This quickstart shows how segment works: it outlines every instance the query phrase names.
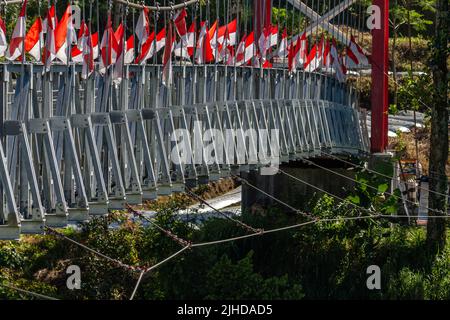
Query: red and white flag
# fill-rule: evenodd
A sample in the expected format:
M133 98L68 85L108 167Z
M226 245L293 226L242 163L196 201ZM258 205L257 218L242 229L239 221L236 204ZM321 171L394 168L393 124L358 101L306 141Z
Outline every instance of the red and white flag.
M166 37L166 41L165 49L163 57L163 65L162 84L169 88L171 87L173 81L172 62L172 56L174 45L174 43L175 37L173 33L172 25L173 24L169 23L168 31Z
M256 47L255 49L254 38L254 32L251 32L249 35L243 38L238 48L238 50L236 54L236 66L241 66L247 64L255 55Z
M118 45L117 48L116 55L117 55L115 59L114 60L114 68L113 75L112 79L116 82L114 83L119 83L123 79L124 71L124 37L122 25L121 24L115 34L115 39Z
M224 62L224 64L229 65L233 65L234 63L234 46L230 44L230 39L228 31L228 29L225 29L225 34L222 39L222 43L219 43L219 49L220 47L219 56L219 60ZM219 30L219 34L220 36L220 32Z
M66 10L61 20L58 24L55 31L56 56L59 60L65 64L68 64L69 60L67 56L68 47L72 44L77 43L77 39L75 30L73 26L72 19L72 10L70 5L68 5Z
M264 29L260 36L258 43L260 52L263 57L265 56L268 50L272 47L277 45L278 41L278 27L276 26L270 26L266 28L264 28Z
M219 28L218 33L218 37L217 42L218 40L219 44L224 45L225 37L226 34L228 34L227 45L230 46L235 46L237 42L237 20L235 19L226 25Z
M142 46L141 51L139 55L136 59L136 63L143 64L145 64L147 60L154 56L154 54L158 53L163 47L164 49L166 38L166 32L164 27L156 36L156 40L155 37L155 32L153 32Z
M287 57L288 55L288 46L287 33L287 29L285 28L282 35L282 38L277 51L277 57L283 59Z
M123 39L124 33L124 29L122 24L121 22L114 34L116 38L116 41L119 42L122 37Z
M187 13L185 8L181 9L174 17L174 23L177 33L181 39L175 46L174 50L175 56L185 59L189 60L190 56L188 48L189 46L189 40L190 32L188 32L186 22Z
M320 68L322 66L323 60L323 37L322 40L318 43L316 42L312 48L308 55L305 63L304 66L305 71L309 72L313 72Z
M47 17L44 22L44 31L47 35L45 41L45 45L43 57L43 61L45 66L45 70L49 72L52 61L56 58L56 45L55 32L57 25L57 18L54 4L52 5L47 14Z
M3 57L8 47L6 36L6 27L4 21L3 21L0 16L0 57Z
M93 49L93 57L95 61L99 56L99 36L97 31L96 33L92 34L91 37Z
M187 34L187 51L190 57L192 57L194 53L195 44L196 32L196 25L195 21L194 21L189 28Z
M144 7L138 19L135 32L141 46L145 43L150 35L150 23L148 15L150 10L146 7Z
M123 31L117 30L120 32L115 35L118 44L117 49L117 57L115 60L114 67L113 78L116 82L120 82L123 78L124 74L124 65L132 63L134 59L134 35L130 36L124 46L124 35ZM124 51L125 48L125 53Z
M98 36L98 32L95 33L91 35L91 39L93 55L93 59L95 60L99 57ZM83 61L83 52L78 46L74 46L72 49L72 61L76 63L82 63ZM84 42L85 44L87 39L85 39Z
M187 42L186 36L187 37L188 32L186 22L187 12L185 8L183 8L183 9L177 12L173 19L174 19L175 28L179 36L182 40L185 46Z
M303 33L299 38L298 36L297 41L299 45L299 49L296 56L297 62L298 64L303 65L306 61L308 53L308 41L306 35L306 33Z
M102 40L100 47L101 53L100 63L100 67L99 71L101 74L105 74L107 69L113 64L114 64L117 57L117 53L119 52L119 45L117 42L115 34L112 28L112 24L111 15L108 15L107 25L103 35Z
M346 80L346 75L347 71L345 67L342 62L342 58L340 57L335 39L333 39L331 49L330 48L331 65L335 72L335 75L337 79L340 83L344 83Z
M352 34L350 42L347 47L347 56L345 60L347 69L348 68L354 68L369 67L369 62L367 57L362 48L357 44L353 35Z
M84 48L87 44L88 37L87 33L89 33L87 25L83 21L81 25L80 31L78 35L78 42L77 46L74 46L71 51L71 58L73 62L78 63L83 63L84 59Z
M26 14L27 0L24 0L19 16L14 29L8 50L6 56L7 59L13 61L20 57L22 55L25 37L26 35Z
M124 29L122 24L120 24L115 33L116 43L119 45L116 47L113 46L113 60L116 61L121 53L123 49L123 43L124 33ZM130 36L127 40L126 42L125 63L131 63L134 59L134 36ZM130 60L130 56L131 58L131 62L126 62ZM120 43L122 40L122 44L120 44Z
M127 39L126 46L126 50L124 63L126 64L130 64L134 61L135 51L134 39L134 35L132 35Z
M82 40L84 38L85 38L86 29L88 28L87 25L84 20L83 20L80 25L80 28L78 34L77 47L81 50L83 50L83 46L84 44Z
M197 64L201 64L208 63L214 60L214 56L213 49L211 45L210 33L209 32L205 21L201 23L201 28L199 36L197 43L196 54L196 62Z
M41 61L41 55L43 46L44 48L44 43L43 30L42 21L40 17L38 17L33 24L27 34L25 40L25 51L33 57L37 61Z

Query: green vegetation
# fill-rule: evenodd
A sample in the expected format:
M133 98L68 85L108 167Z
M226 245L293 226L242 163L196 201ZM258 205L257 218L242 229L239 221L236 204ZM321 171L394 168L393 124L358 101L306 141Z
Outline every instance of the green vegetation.
M372 218L358 221L326 222L291 230L224 244L189 250L173 260L148 274L144 279L136 298L143 299L348 299L358 298L381 299L450 299L450 250L442 251L435 259L427 256L425 229L401 225L400 221ZM20 242L0 242L0 282L55 297L69 299L129 299L139 274L112 264L52 235L25 238ZM115 213L107 218L97 219L83 226L82 232L64 230L66 235L126 264L137 266L152 266L180 249L180 245L156 229L132 220L126 213ZM368 215L364 209L358 209L354 204L388 214L397 210L397 201L392 197L385 198L386 183L362 172L357 178L362 183L343 204L325 195L317 202L308 204L306 209L320 219ZM185 197L175 197L160 205L156 220L159 225L180 237L197 243L244 235L246 231L227 220L212 219L199 228L173 219L173 209L185 207ZM242 218L246 224L267 230L303 222L305 218L274 208L261 215L244 214ZM379 265L382 270L382 290L378 292L368 291L366 285L366 268L371 265ZM73 291L66 289L66 270L69 265L79 265L82 271L82 289ZM0 298L33 298L0 285ZM376 190L365 188L364 184L379 186ZM119 223L120 227L116 229L109 228L110 223Z

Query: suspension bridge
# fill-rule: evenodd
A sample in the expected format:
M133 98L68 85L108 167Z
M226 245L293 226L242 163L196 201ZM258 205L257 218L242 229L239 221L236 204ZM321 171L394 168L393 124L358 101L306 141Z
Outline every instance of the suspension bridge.
M374 4L381 8L380 28L372 31L373 52L370 56L357 42L364 42L365 10L360 1L351 0L303 1L298 0L226 1L214 8L196 1L148 5L121 0L109 1L107 11L100 11L98 2L85 0L81 10L73 10L81 2L69 3L59 20L53 3L44 4L48 11L40 13L42 5L38 0L38 17L28 15L27 10L33 1L13 1L2 2L4 19L11 5L21 7L14 30L6 30L4 20L0 22L0 55L4 57L0 67L0 102L2 108L0 134L0 173L1 187L0 240L18 239L21 234L41 234L48 228L61 228L72 222L81 222L157 198L186 191L199 185L248 172L265 172L275 165L324 155L343 156L383 152L387 145L387 1L375 0ZM362 69L372 69L373 86L371 140L367 131L366 119L352 76L357 80ZM290 20L273 22L273 8L294 12ZM119 8L121 24L113 25L113 8ZM173 132L190 133L177 136L185 142L178 145ZM99 24L106 12L106 27ZM82 18L77 26L76 11ZM212 135L205 139L205 131Z

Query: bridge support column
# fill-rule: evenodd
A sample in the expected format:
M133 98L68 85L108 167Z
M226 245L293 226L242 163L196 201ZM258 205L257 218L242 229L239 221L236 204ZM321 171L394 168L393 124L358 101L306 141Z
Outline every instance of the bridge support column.
M297 209L306 209L315 195L318 197L324 193L313 188L282 173L272 176L262 176L257 172L253 171L249 173L243 173L242 177L258 188ZM308 166L302 163L296 162L285 166L281 166L281 170L297 178L326 191L340 197L347 197L348 191L354 189L354 183L350 180L331 173L313 166ZM283 206L267 196L244 183L242 187L242 211L248 213L252 213L269 208L274 206L278 207L285 212L289 212L289 208ZM342 163L332 161L318 160L317 164L330 169L343 175L354 178L354 172L342 167Z
M381 28L372 30L373 44L371 60L372 64L372 95L371 104L372 108L371 145L371 149L373 153L381 153L385 152L388 146L388 81L389 61L388 57L389 47L389 0L373 0L373 5L380 8L381 18Z

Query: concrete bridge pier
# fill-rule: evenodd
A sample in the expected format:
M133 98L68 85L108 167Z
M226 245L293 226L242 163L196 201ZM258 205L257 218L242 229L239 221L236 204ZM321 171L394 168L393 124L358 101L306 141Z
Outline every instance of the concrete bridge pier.
M348 191L353 190L355 183L350 180L314 166L310 166L300 162L295 162L280 167L281 170L297 178L297 180L280 172L277 175L267 176L260 175L258 171L252 171L248 173L242 173L241 177L265 192L295 208L301 210L307 210L313 204L312 200L317 199L324 194L324 193L302 182L302 180L325 191L340 197L344 198L348 196ZM289 213L290 209L278 203L274 200L244 183L242 189L242 211L248 213L255 212L255 210L267 209L271 207L278 207ZM355 171L343 166L340 162L321 159L316 159L314 162L321 166L348 177L355 178Z

